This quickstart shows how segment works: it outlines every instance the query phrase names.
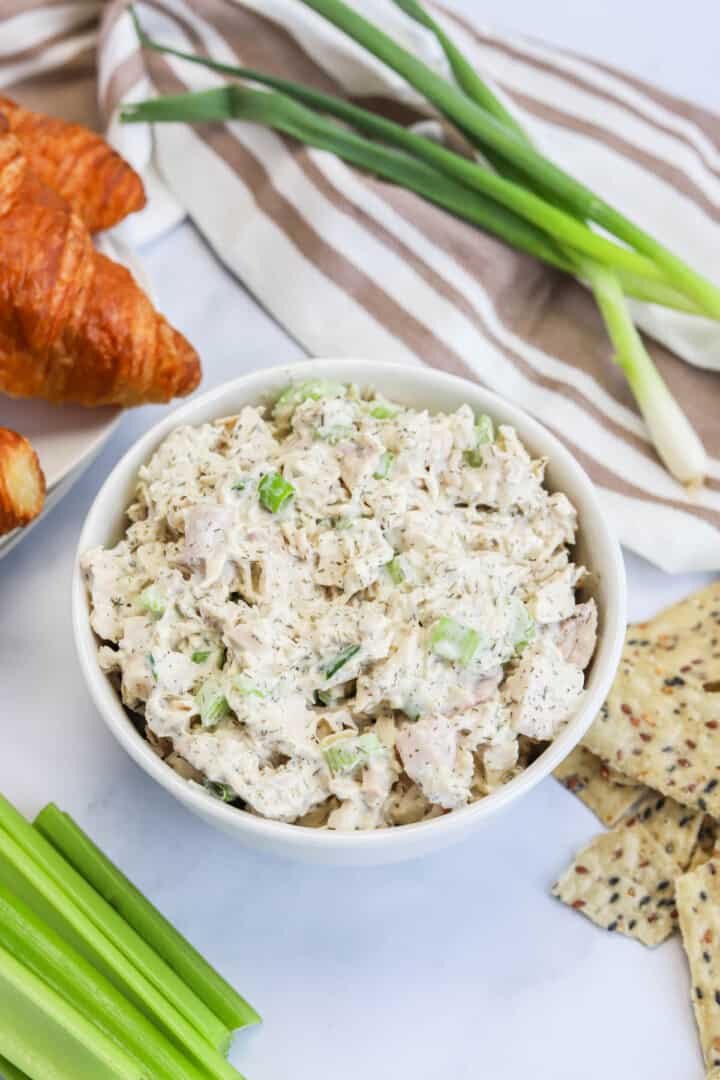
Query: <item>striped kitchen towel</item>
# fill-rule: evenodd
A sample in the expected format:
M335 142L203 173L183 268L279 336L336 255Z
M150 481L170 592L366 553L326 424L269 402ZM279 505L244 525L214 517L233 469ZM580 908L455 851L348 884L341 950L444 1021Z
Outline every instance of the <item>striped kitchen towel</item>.
M528 409L564 441L598 484L607 514L624 544L671 572L720 568L720 335L716 323L638 305L635 316L650 336L657 364L701 435L711 456L705 488L688 493L660 465L611 350L592 300L581 286L406 192L270 131L244 124L120 126L117 105L150 96L218 85L221 77L184 61L140 51L125 0L4 0L0 35L0 83L33 104L58 112L70 102L72 86L87 88L92 61L102 122L112 140L145 176L151 197L149 208L127 225L131 241L142 242L187 214L238 278L310 354L384 356L390 361L422 362L472 378ZM718 279L720 183L720 117L605 65L518 35L510 38L434 4L435 15L526 125L542 150L656 235L709 277ZM260 68L356 98L371 96L377 107L411 122L428 116L420 99L402 80L297 0L153 0L136 5L146 30L156 39L229 62ZM362 12L445 75L445 63L433 39L388 0L362 0Z

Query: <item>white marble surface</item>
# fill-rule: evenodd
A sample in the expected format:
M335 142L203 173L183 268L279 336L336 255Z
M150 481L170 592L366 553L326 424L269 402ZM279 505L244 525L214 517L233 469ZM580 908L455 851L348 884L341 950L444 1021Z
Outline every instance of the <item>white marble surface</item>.
M605 934L547 897L549 886L575 849L597 831L596 819L551 779L485 831L439 856L401 866L359 871L299 866L244 852L190 816L134 766L104 730L81 680L70 635L69 586L73 552L85 512L105 475L127 446L161 413L148 407L129 415L98 460L65 501L0 566L0 685L3 691L0 787L28 816L52 799L71 812L207 955L244 990L266 1018L264 1027L238 1038L234 1060L252 1080L392 1080L396 1077L507 1080L699 1080L703 1073L689 1006L688 977L678 940L650 953L631 941ZM717 52L720 11L710 0L686 0L682 7L645 0L578 3L571 0L465 0L464 10L619 62L709 105L718 105ZM255 367L291 360L301 353L222 269L187 225L144 253L163 308L199 346L206 360L206 387ZM701 583L702 578L671 578L630 556L631 616L642 617Z

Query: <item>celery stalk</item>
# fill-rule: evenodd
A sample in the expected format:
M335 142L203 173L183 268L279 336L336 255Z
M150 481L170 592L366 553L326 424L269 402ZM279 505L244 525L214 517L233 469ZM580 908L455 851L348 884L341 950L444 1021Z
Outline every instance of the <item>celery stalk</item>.
M43 980L72 1006L122 1048L145 1064L157 1080L202 1080L204 1074L196 1068L102 975L82 956L36 916L32 910L10 891L0 886L0 947L7 949L16 959Z
M211 1045L223 1052L229 1047L230 1031L157 954L92 887L76 870L72 868L43 836L35 830L11 804L0 794L0 829L4 829L28 857L38 865L97 929L108 938L127 959L169 1003L177 1013Z
M261 1021L259 1015L207 962L98 848L69 815L50 804L37 816L34 825L61 854L175 971L216 1016L231 1030Z
M53 989L0 946L0 1053L32 1080L119 1080L151 1080L151 1071L116 1044L68 1003Z
M201 1067L208 1076L223 1080L237 1080L238 1074L186 1019L163 993L166 973L179 982L175 974L55 851L28 823L22 821L37 842L35 849L30 851L0 826L0 882L25 901L35 913L81 953L173 1041L178 1048ZM0 797L3 822L9 816ZM132 952L138 965L128 959L125 950ZM53 864L55 860L61 865L60 873ZM186 997L194 996L185 986ZM52 859L42 850L48 848Z

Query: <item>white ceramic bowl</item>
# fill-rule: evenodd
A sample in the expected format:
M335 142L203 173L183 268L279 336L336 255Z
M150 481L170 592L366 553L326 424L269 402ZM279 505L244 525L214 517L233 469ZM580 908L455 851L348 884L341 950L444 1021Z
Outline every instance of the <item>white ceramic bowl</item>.
M166 417L135 444L115 467L94 501L81 534L73 581L73 626L81 666L96 705L115 738L147 773L194 813L246 846L306 861L348 864L374 864L411 858L448 845L495 818L498 812L530 791L568 754L590 725L606 695L616 671L625 629L625 573L618 544L609 531L591 481L564 446L549 432L521 410L473 383L428 369L348 359L311 361L249 374L199 396ZM473 805L426 822L377 831L352 833L323 831L271 821L228 806L181 778L154 753L127 717L114 687L97 665L97 641L90 626L88 599L79 566L79 554L96 545L113 545L122 535L125 525L124 511L131 501L138 470L172 429L181 424L197 424L230 414L279 391L288 383L313 376L373 386L389 397L415 408L450 411L467 402L477 413L488 413L496 422L512 424L533 454L548 457L547 482L550 488L565 492L579 511L577 558L593 572L588 592L596 597L600 614L599 639L583 703L561 734L533 764L501 789Z

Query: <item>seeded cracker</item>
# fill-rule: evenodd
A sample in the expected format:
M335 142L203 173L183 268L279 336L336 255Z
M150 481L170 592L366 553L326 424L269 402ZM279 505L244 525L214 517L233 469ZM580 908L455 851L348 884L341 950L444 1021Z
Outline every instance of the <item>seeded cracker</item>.
M716 854L720 858L720 852L716 851L718 842L717 829L717 823L709 815L705 815L699 832L698 841L691 858L688 869L692 870L705 863Z
M631 816L624 822L625 827L632 828L638 823L642 824L654 839L673 860L678 871L685 871L688 867L699 840L699 835L703 825L704 815L678 803L673 799L650 791L639 803Z
M664 612L648 623L629 627L617 678L601 713L583 740L584 745L613 767L684 804L720 816L720 580Z
M674 932L677 916L673 894L673 879L677 872L675 862L652 837L643 825L638 824L629 829L622 824L610 831L599 835L577 855L574 861L552 890L554 895L607 930L621 932L649 946L658 945Z
M634 806L647 790L644 786L625 780L621 784L612 779L612 772L602 760L582 746L577 746L570 754L554 771L554 775L570 791L574 794L608 827L612 827Z
M692 983L692 1001L706 1065L710 1069L720 1065L720 861L713 859L679 878L676 883L677 902L683 942L689 963Z

